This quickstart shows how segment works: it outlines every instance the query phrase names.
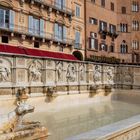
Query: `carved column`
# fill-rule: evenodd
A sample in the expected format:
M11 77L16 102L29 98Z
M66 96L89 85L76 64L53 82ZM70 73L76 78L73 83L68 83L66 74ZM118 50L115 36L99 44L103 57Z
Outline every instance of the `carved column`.
M16 90L15 89L17 81L16 72L16 61L17 57L15 56L13 56L13 66L11 68L11 75L12 89L12 93L13 95L16 94Z

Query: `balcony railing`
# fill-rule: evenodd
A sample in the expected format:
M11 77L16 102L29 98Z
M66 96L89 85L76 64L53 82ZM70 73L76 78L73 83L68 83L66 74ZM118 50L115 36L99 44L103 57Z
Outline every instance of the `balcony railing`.
M73 14L73 10L70 8L62 4L56 3L56 1L54 0L34 0L34 2L42 4L42 5L50 7L54 9L62 12L72 16ZM27 0L27 1L28 1L29 0Z
M106 28L102 29L99 29L99 34L105 35L106 36L107 35L111 37L112 38L117 38L119 34L118 33L117 31L110 31L110 29Z
M9 31L7 32L12 32L23 35L34 37L40 38L56 42L59 42L63 44L73 45L74 40L69 38L64 38L58 39L58 37L57 37L52 33L42 31L29 28L22 26L17 25L13 24L15 25L11 24L13 25L6 23L8 24L0 23L0 30ZM13 28L10 28L11 27Z

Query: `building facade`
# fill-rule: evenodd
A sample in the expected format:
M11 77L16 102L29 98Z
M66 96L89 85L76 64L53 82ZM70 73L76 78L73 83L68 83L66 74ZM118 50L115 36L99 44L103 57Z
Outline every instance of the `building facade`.
M139 63L139 15L139 3L140 1L130 0L123 0L125 1L117 0L107 0L109 1L101 0L86 0L85 6L87 7L85 8L86 14L86 35L85 33L86 42L85 47L86 45L86 58L94 61L105 62L110 62L117 63L115 62L130 63Z
M81 8L84 8L82 1L76 1L76 3L72 0L67 1L65 0L12 0L14 1L8 0L0 0L0 43L3 44L18 46L40 50L45 50L55 52L62 52L67 54L71 54L74 53L75 49L79 47L75 47L75 38L78 38L76 43L82 44L81 42L85 39L81 37L81 35L85 36L84 35L84 10ZM82 50L83 52L84 45L81 45L80 48L81 54L83 53ZM80 30L79 33L81 34L80 37L77 35L80 35L76 33L76 29Z

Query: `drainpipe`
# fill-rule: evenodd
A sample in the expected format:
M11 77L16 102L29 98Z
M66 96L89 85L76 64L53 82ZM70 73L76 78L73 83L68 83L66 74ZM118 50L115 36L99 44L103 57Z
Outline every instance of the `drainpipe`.
M85 25L84 23L85 35L85 60L87 57L87 43L86 36L87 38L87 33L86 28L87 30L86 26L87 28L86 17L86 0L84 0L84 21Z

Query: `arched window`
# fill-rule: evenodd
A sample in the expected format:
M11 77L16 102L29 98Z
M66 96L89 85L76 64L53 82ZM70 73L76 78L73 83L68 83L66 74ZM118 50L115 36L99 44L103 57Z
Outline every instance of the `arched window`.
M128 24L120 23L120 32L128 32Z
M139 3L137 1L133 1L132 4L132 12L138 12L139 10Z
M134 31L138 31L139 29L139 21L133 20L132 23L132 28Z
M128 47L125 40L123 40L120 46L120 53L124 54L128 52Z
M132 43L132 49L134 50L138 50L139 48L139 41L137 40L133 40Z

